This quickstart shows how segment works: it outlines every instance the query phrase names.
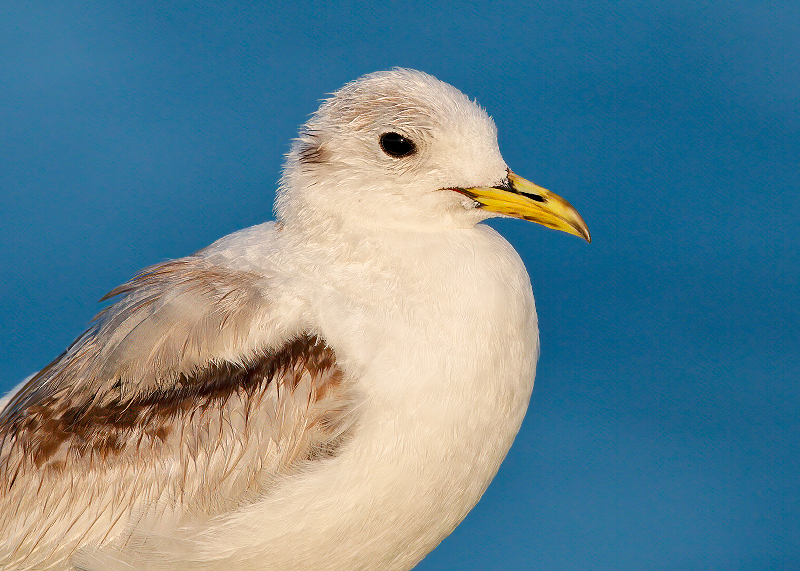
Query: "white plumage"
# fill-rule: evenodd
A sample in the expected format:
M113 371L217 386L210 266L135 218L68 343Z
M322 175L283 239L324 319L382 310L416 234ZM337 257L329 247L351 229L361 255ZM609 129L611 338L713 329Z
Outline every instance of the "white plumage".
M584 222L565 201L509 172L498 150L494 124L486 113L456 89L420 72L399 69L365 76L336 92L305 125L288 156L277 203L277 221L242 230L189 257L151 267L110 294L117 299L67 351L17 391L0 415L0 565L3 569L162 570L409 570L455 528L484 492L516 436L530 398L538 352L537 321L529 279L519 256L501 236L479 221L498 214L516 216L589 238Z

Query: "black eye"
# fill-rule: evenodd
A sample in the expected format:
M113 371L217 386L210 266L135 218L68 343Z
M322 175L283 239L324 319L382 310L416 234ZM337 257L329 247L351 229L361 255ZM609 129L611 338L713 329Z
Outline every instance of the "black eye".
M397 133L392 132L381 135L380 140L380 145L383 151L388 155L397 158L405 157L411 155L416 151L416 147L412 141Z

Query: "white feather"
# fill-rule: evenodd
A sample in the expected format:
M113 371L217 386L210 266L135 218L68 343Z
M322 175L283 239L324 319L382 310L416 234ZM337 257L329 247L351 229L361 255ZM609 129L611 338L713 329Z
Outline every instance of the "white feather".
M13 569L154 570L409 570L452 531L478 501L503 460L521 424L531 394L538 351L537 321L529 278L517 253L497 232L478 223L490 214L449 188L498 184L506 175L493 123L483 110L452 87L418 71L396 70L366 76L335 93L308 122L289 154L277 203L278 221L237 232L178 264L166 278L135 281L84 342L92 363L79 367L74 383L103 393L121 379L128 395L161 388L212 363L244 363L278 349L303 331L321 337L333 352L343 376L342 389L318 406L339 410L339 432L348 436L331 456L300 462L285 451L309 432L308 421L325 413L310 406L317 388L310 376L290 401L276 394L241 427L232 420L242 403L233 398L220 407L223 423L202 425L219 431L219 440L192 433L192 425L178 428L199 447L188 454L197 469L186 467L181 446L150 447L148 453L114 459L102 478L83 490L73 490L75 463L62 478L44 478L31 469L23 475L52 489L3 489L6 502L22 504L18 515L0 520L0 562ZM419 152L401 162L380 151L379 136L391 129L413 139ZM229 485L219 498L220 476L233 455L238 470L258 476L256 483ZM17 455L7 434L1 463ZM8 408L20 407L19 394Z

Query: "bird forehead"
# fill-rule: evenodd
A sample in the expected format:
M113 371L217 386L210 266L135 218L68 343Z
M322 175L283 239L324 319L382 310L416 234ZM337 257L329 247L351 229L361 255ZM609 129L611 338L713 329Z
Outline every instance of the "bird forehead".
M345 86L324 103L315 117L326 126L337 127L346 132L372 132L376 130L392 128L400 130L445 134L450 133L462 135L468 133L494 135L494 124L483 109L454 87L421 73L408 70L395 70L391 72L369 75Z

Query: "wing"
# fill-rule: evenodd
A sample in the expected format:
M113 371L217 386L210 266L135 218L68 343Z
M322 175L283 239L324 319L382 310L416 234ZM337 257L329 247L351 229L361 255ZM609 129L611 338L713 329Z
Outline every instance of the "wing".
M119 297L70 348L28 382L0 412L0 567L17 569L68 568L68 559L77 548L124 542L125 529L173 525L213 517L266 494L277 477L309 468L315 459L332 456L347 437L352 420L352 403L334 352L319 335L282 320L265 277L212 264L201 254L151 267L108 295Z

